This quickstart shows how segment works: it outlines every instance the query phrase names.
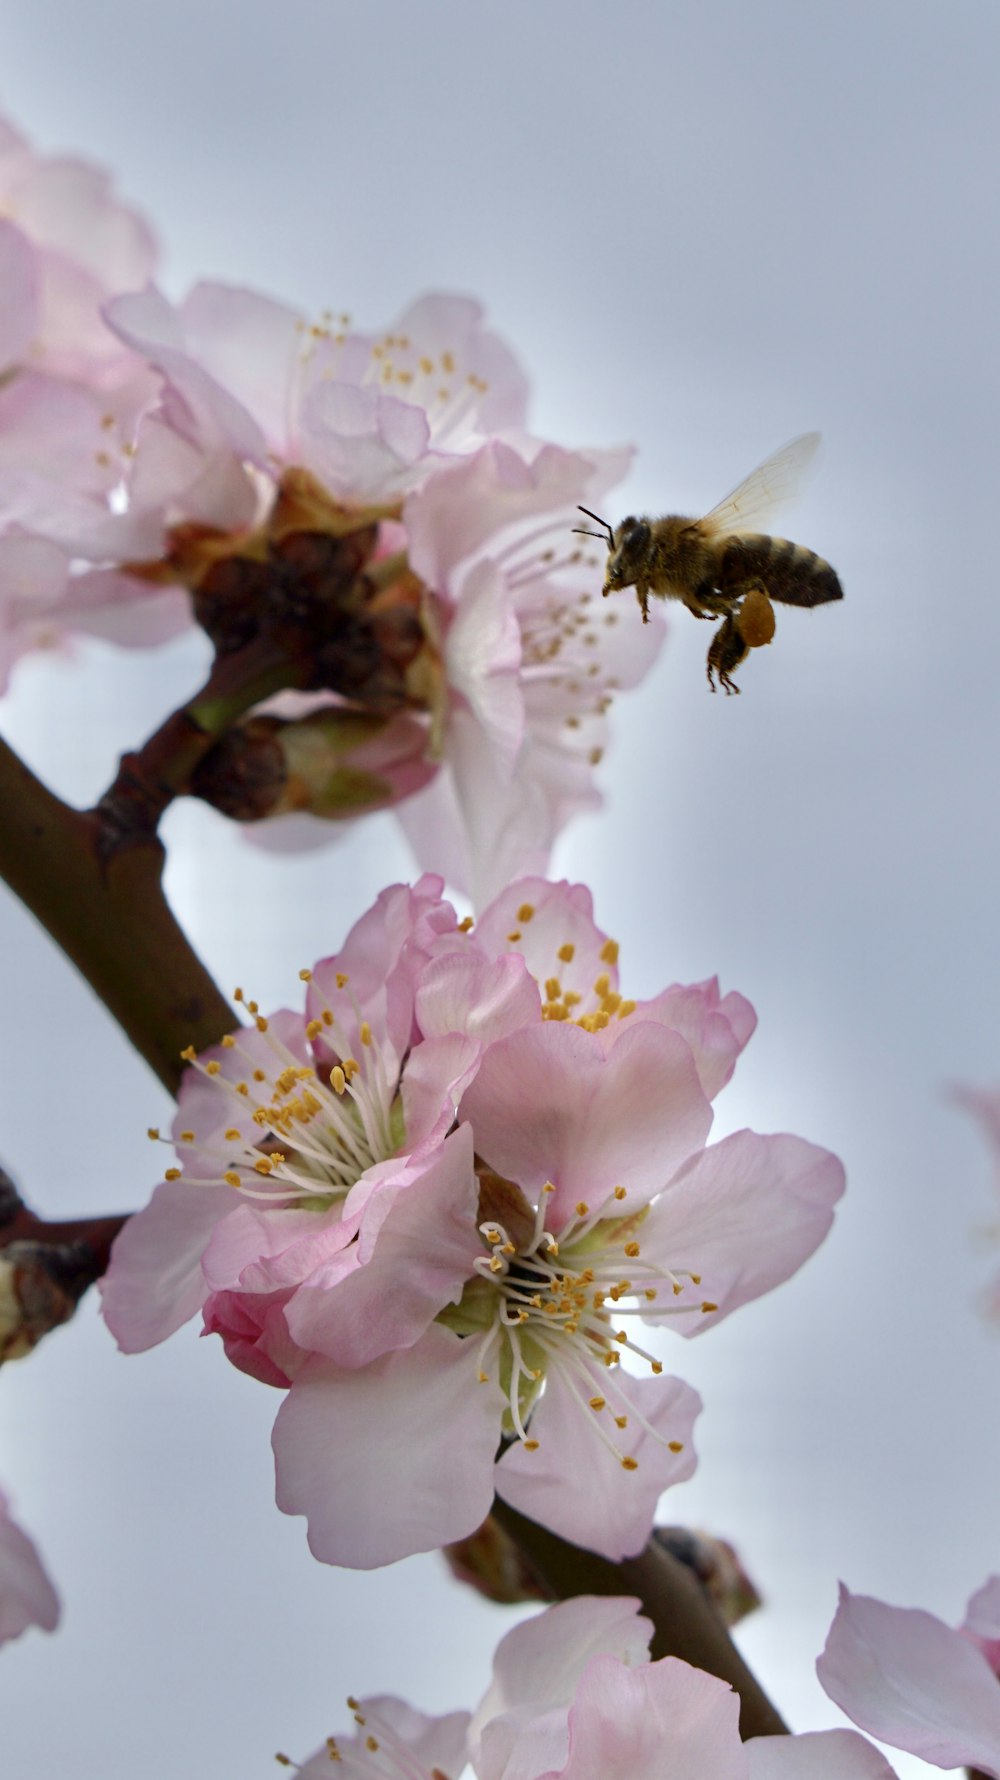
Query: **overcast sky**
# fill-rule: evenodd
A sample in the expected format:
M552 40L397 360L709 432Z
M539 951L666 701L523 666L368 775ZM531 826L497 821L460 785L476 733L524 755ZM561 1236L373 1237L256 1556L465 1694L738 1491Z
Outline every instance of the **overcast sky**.
M212 275L380 326L425 288L476 293L533 376L535 430L568 445L635 443L636 469L611 511L704 511L763 456L799 431L822 429L825 454L788 530L835 563L846 589L842 607L780 614L776 644L746 662L740 699L707 695L704 627L677 613L666 650L641 692L621 701L604 779L608 809L567 833L554 867L593 886L599 922L621 940L624 987L634 996L715 973L756 1005L761 1026L719 1106L717 1129L794 1130L841 1153L850 1187L834 1236L794 1282L667 1358L705 1394L698 1473L662 1511L731 1536L768 1599L741 1642L797 1730L841 1721L811 1675L842 1577L854 1589L960 1618L966 1596L1000 1561L1000 1341L976 1301L1000 1260L974 1234L994 1213L987 1151L945 1094L951 1080L1000 1080L997 978L998 387L997 88L1000 15L991 3L575 0L246 0L238 7L9 0L0 23L0 105L44 149L71 149L108 164L161 231L169 290ZM320 1567L307 1555L303 1525L274 1511L268 1433L277 1400L188 1330L148 1357L122 1359L90 1307L0 1382L0 1476L43 1549L66 1606L57 1637L32 1633L0 1658L4 1754L11 1772L107 1780L265 1780L278 1747L303 1757L343 1721L347 1692L398 1691L431 1710L473 1703L507 1618L452 1585L433 1556L361 1577ZM48 941L6 895L0 905L8 1013L2 1158L50 1216L137 1206L156 1180L145 1128L168 1117L167 1099ZM380 818L295 864L261 855L206 811L180 808L168 821L173 901L223 986L246 980L264 1006L291 998L299 966L332 951L381 887L413 870L393 821ZM93 646L78 665L27 662L0 712L4 732L66 795L89 801L110 777L115 759L197 682L202 655L193 639L139 662Z

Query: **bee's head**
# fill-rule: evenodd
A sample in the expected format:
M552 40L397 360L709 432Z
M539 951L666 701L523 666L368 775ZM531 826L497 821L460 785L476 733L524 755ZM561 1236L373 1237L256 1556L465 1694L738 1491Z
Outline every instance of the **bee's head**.
M651 539L651 527L647 520L629 515L620 523L613 535L605 577L604 592L616 591L635 584L645 564Z

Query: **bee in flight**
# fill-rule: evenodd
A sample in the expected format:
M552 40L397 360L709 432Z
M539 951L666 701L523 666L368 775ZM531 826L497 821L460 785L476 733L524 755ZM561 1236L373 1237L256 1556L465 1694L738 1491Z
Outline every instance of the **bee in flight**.
M645 623L648 619L649 596L680 600L698 619L723 619L708 649L707 678L714 693L716 676L728 694L740 692L730 676L751 649L771 642L776 628L772 601L809 608L844 597L835 570L813 551L762 530L775 507L792 496L820 441L818 432L797 437L766 460L700 520L671 514L658 519L627 517L613 530L608 522L584 507L579 509L603 528L602 532L574 529L607 542L609 553L603 594L634 586Z

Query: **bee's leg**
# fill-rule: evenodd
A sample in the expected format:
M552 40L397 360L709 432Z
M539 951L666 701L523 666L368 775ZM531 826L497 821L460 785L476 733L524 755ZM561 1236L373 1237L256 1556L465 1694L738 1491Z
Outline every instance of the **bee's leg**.
M649 596L649 586L645 583L638 583L636 587L637 600L642 613L642 619L643 623L649 623L649 608L648 604Z
M738 631L733 616L728 616L714 636L708 651L706 670L711 691L716 691L714 675L718 675L719 682L726 692L738 694L741 690L729 677L745 658L749 651L747 645Z

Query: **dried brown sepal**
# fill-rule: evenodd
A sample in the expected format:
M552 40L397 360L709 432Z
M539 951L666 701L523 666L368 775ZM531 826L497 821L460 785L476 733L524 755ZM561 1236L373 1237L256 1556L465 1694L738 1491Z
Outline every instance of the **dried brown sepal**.
M467 1538L444 1547L442 1553L455 1579L473 1588L484 1597L499 1604L513 1604L551 1600L533 1568L525 1559L520 1547L491 1515Z

